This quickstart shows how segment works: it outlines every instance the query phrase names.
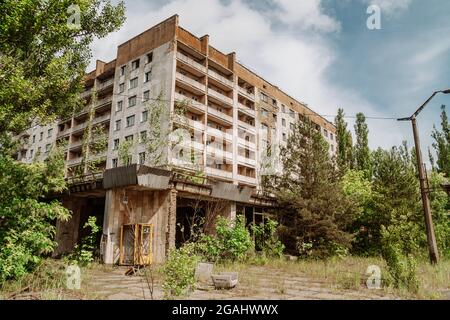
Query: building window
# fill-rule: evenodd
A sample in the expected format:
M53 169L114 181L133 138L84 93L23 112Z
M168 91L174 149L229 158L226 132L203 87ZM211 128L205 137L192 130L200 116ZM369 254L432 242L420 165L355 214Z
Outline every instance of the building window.
M119 93L123 93L125 89L125 84L124 83L120 83L119 86Z
M30 150L30 158L33 158L34 154L34 150L32 150L34 149Z
M113 150L118 150L120 142L120 140L118 139L114 139L113 146Z
M282 119L282 126L286 127L286 119Z
M136 104L136 96L132 96L131 98L130 96L128 103L128 107L134 107Z
M146 122L148 119L148 111L146 110L147 111L143 111L141 114L141 122Z
M37 142L36 141L36 135L33 135L32 140L33 143Z
M38 147L37 152L38 155L42 154L41 153L41 147Z
M290 123L290 129L293 130L294 130L294 124L292 123Z
M42 141L43 139L43 132L41 132L40 135L39 141Z
M334 138L333 133L330 133L330 140L334 140Z
M145 161L146 156L145 152L141 152L140 154L139 152L139 164L142 165L146 162Z
M272 99L272 102L273 106L277 106L277 100L276 99Z
M125 140L128 142L132 142L134 138L134 136L133 135L129 135L125 137Z
M331 151L334 152L334 145L331 145Z
M51 144L47 144L45 148L47 154L48 153L49 153L51 148Z
M267 117L268 117L268 110L262 108L261 111L262 116Z
M127 127L129 127L134 126L135 120L135 116L133 115L126 118Z
M118 112L122 111L123 105L123 101L119 101L116 106L116 112Z
M268 102L268 97L264 92L263 94L262 91L260 96L262 101L264 102Z
M121 120L116 120L115 125L115 130L117 131L121 129Z
M327 139L328 137L328 132L325 128L324 130L324 135Z
M137 87L138 85L138 77L136 77L130 80L130 88L128 89L133 89Z
M122 66L120 69L120 76L124 76L125 74L125 70L126 66Z
M117 168L118 166L118 160L119 159L116 158L112 159L112 166L113 168Z
M294 110L290 109L289 108L289 113L291 118L295 118L295 114Z
M153 60L153 52L152 52L148 54L147 55L147 64L152 62Z
M286 133L283 133L282 136L283 141L285 141L286 143L287 139Z
M53 129L48 129L48 133L47 137L50 138L52 137Z
M283 114L285 111L285 106L283 103L281 107Z
M150 91L148 90L146 91L144 91L143 96L143 100L144 102L150 100Z
M132 70L135 70L139 68L140 64L140 60L138 59L132 62Z
M151 71L149 71L145 73L145 82L149 82L151 79Z
M141 143L145 143L147 139L147 131L144 131L140 132L139 138L139 142Z

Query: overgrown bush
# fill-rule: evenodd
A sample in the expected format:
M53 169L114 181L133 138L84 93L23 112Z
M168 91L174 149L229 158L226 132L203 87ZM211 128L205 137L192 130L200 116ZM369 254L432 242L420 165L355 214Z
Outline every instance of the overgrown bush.
M252 247L253 243L249 232L245 226L244 222L244 218L242 215L238 215L234 222L222 217L217 218L216 231L216 236L202 236L199 241L197 247L198 252L206 259L210 261L228 260L229 261L240 261L244 260Z
M194 288L195 280L195 269L197 264L200 260L200 257L196 255L196 249L194 243L189 243L178 249L174 249L170 251L168 259L162 268L162 270L164 277L163 289L165 298L169 299L181 296L186 294Z
M386 228L383 225L381 232L382 238L381 249L382 255L387 264L388 278L387 276L388 283L397 289L405 289L413 293L417 293L420 284L417 275L417 263L414 257L413 253L417 251L418 247L415 243L414 239L409 239L408 232L408 224L403 225L392 225Z
M81 245L76 245L73 251L67 258L70 263L74 263L81 266L86 266L90 264L90 263L94 261L94 251L96 247L96 238L98 233L102 229L96 224L97 220L95 216L90 216L87 221L83 227L85 229L89 228L90 232L88 236L84 237L81 242Z
M0 147L0 276L0 283L10 279L18 279L34 269L42 259L50 254L56 246L54 239L56 229L53 223L55 219L67 220L70 216L70 212L57 201L47 202L41 201L42 197L49 192L61 192L65 187L63 164L64 153L58 148L54 148L45 163L34 163L30 165L15 162L10 156L3 154Z
M277 228L278 224L275 220L267 219L265 222L258 225L255 224L251 226L255 240L255 249L263 254L267 257L273 257L280 258L283 254L284 249L284 245L279 240L277 234Z

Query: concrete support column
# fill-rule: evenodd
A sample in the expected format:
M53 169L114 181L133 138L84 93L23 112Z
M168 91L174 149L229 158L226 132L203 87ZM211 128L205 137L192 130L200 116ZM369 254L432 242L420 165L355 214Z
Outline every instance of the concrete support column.
M116 192L113 190L107 190L106 194L105 205L104 218L102 240L101 245L101 249L103 257L103 262L106 264L113 264L117 262L118 258L118 254L120 237L118 225L118 211L115 210L115 200Z
M166 233L166 257L168 257L169 251L175 247L176 233L176 224L177 202L177 190L172 188L169 192L168 199L167 198L168 205L167 216L168 214Z

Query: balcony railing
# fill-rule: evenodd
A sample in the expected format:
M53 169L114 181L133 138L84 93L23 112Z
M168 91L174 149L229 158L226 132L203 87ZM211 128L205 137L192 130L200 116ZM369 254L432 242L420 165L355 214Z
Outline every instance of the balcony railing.
M256 160L254 159L247 158L244 156L240 155L239 154L237 158L238 162L239 162L243 163L247 165L254 166L252 167L256 166Z
M193 108L200 111L205 112L206 110L206 106L200 102L196 101L195 100L178 93L175 93L175 100L179 101L180 102L187 102L189 105L189 107Z
M100 91L105 89L113 85L114 83L114 78L108 80L104 82L103 82L98 85L97 91Z
M233 137L232 134L227 133L217 129L207 126L207 133L210 135L230 141L233 141Z
M205 128L205 126L203 123L189 119L184 116L179 115L175 115L174 118L174 122L184 125L187 125L195 129L202 130L202 132Z
M227 151L222 150L214 147L215 146L210 145L206 147L206 149L208 154L211 155L216 156L214 157L221 159L219 158L231 160L233 159L232 153Z
M234 118L224 113L219 111L216 109L209 107L208 108L208 115L212 115L215 116L220 119L224 120L230 123L232 123Z
M255 94L251 92L250 93L247 89L240 87L238 87L238 91L239 93L253 101L255 100Z
M209 95L218 99L223 102L227 103L227 104L232 106L233 104L233 99L230 98L212 89L209 89L208 92Z
M204 73L206 73L206 67L202 65L193 59L185 55L180 52L177 52L177 59L178 59L193 67L198 70L199 70Z
M71 159L67 161L67 165L70 166L74 166L80 164L82 161L82 157L76 157L78 158Z
M238 180L239 180L246 183L252 184L256 184L256 178L243 175L238 174Z
M238 107L239 111L240 111L250 116L255 117L256 115L256 113L254 109L249 108L249 107L244 105L240 103L238 103Z
M110 114L107 114L100 117L94 118L93 123L93 125L109 121L111 116ZM87 127L88 123L88 121L85 122L80 124L73 127L73 132L77 132L78 131L83 130Z
M230 179L232 179L232 172L227 171L214 168L208 167L206 167L206 174L208 175L225 178Z
M75 142L70 143L69 147L71 148L69 149L73 149L78 148L82 146L83 142L84 141L80 140Z
M246 130L251 133L255 134L256 131L255 130L256 128L252 125L246 122L239 120L238 121L238 125Z
M238 142L241 146L246 147L250 149L255 150L256 148L256 144L254 142L248 141L243 138L239 137L238 140Z
M208 70L208 72L209 76L228 86L231 87L235 86L234 85L233 82L228 79L225 77L212 70Z
M179 80L188 84L198 89L203 92L205 92L206 88L207 87L203 84L193 79L182 74L178 72L177 71L176 75Z

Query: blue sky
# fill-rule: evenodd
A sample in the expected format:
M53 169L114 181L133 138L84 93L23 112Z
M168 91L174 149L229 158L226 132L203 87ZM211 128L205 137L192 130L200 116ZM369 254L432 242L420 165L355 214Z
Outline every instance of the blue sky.
M334 115L338 107L342 107L350 117L361 111L368 116L383 117L402 117L410 115L433 91L450 87L450 1L443 0L202 0L126 0L127 12L127 21L121 30L95 42L92 46L94 57L103 60L114 59L117 46L121 43L174 14L179 14L181 25L198 36L209 34L212 45L227 53L235 50L238 60L321 114ZM388 148L405 140L412 142L411 125L390 120L368 120L370 144L372 148L381 147ZM424 155L431 142L430 136L433 123L439 123L440 106L445 103L450 107L450 95L435 98L420 117L419 122ZM381 8L381 30L370 30L366 27L367 7L373 3ZM349 125L353 127L353 120L348 118Z

